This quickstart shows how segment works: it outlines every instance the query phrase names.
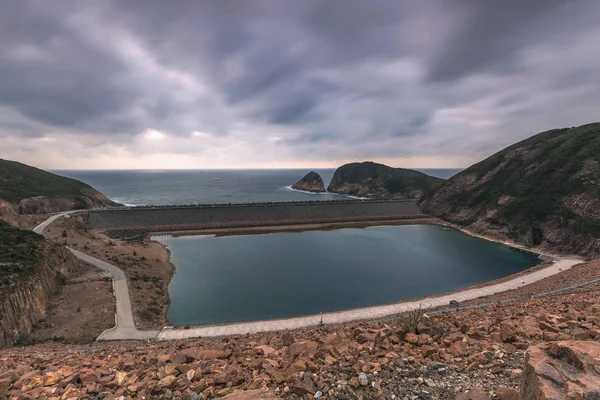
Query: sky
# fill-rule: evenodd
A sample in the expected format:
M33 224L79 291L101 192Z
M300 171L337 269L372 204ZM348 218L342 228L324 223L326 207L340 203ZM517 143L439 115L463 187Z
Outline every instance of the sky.
M0 0L0 157L50 169L287 168L334 168L346 162L371 160L406 168L464 168L519 140L548 129L585 124L600 119L600 2L596 0L302 0L232 0L26 1Z

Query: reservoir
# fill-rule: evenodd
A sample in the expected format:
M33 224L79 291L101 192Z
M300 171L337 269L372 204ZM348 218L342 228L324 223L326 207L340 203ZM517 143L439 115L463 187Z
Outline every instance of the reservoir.
M171 261L177 269L169 287L171 303L168 314L169 321L175 325L215 324L299 316L392 303L412 298L444 293L503 277L529 268L541 262L536 256L513 249L504 245L468 236L460 232L433 225L401 225L314 231L274 233L216 237L211 235L171 237L158 239L171 250Z

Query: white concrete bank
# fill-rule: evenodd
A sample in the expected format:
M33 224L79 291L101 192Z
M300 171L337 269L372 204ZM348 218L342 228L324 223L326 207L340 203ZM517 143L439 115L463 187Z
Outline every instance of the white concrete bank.
M496 294L528 285L566 270L582 262L581 260L565 258L558 260L546 268L520 276L505 282L474 289L466 290L449 295L429 297L421 300L335 312L309 316L284 319L195 327L188 329L164 329L160 331L142 331L137 329L134 322L126 278L122 270L115 266L73 249L68 248L74 255L83 261L109 272L113 275L113 284L117 307L116 317L117 321L115 328L105 331L97 340L143 340L147 339L172 340L199 337L212 337L287 330L316 326L321 323L328 324L335 324L361 320L379 319L392 315L417 309L448 305L451 300L462 302ZM65 212L51 217L35 228L34 232L42 234L45 227L61 216L74 212Z

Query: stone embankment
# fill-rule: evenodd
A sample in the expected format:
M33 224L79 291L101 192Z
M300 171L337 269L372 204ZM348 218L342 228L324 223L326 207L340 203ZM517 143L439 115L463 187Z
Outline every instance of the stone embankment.
M90 212L88 222L88 228L110 229L141 228L178 225L224 227L257 226L286 223L315 223L315 221L332 221L336 219L351 221L367 221L371 219L382 218L392 219L421 214L418 207L414 201L406 200L396 201L352 201L256 204L206 207L135 208L131 209L96 211Z
M325 326L291 332L279 332L214 339L199 339L175 342L70 345L48 344L0 351L0 398L124 398L204 399L232 395L238 390L248 391L245 398L334 399L393 399L412 400L455 399L500 400L518 399L524 376L529 383L529 367L524 364L526 351L541 343L556 343L558 351L544 350L542 357L552 357L551 363L566 362L563 371L583 382L587 375L594 378L591 359L581 356L582 344L576 348L560 341L584 341L588 347L600 340L600 298L597 289L573 294L526 300L506 305L427 316L418 314L386 322L363 323L351 326ZM562 348L570 348L576 356L571 355ZM549 374L542 370L535 375ZM528 355L529 364L535 358Z

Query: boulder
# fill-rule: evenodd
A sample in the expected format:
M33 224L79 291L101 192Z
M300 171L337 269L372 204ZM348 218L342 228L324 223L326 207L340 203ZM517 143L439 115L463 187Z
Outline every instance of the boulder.
M525 357L525 368L521 390L521 399L528 400L549 399L593 399L600 398L600 343L588 341L561 341L550 344L546 343L528 348Z
M298 377L297 378L293 388L294 393L303 396L308 394L313 395L317 391L317 387L308 374L303 374L302 378Z
M301 179L293 185L292 184L292 189L310 192L318 193L325 192L325 187L322 178L317 172L312 171L308 173Z

